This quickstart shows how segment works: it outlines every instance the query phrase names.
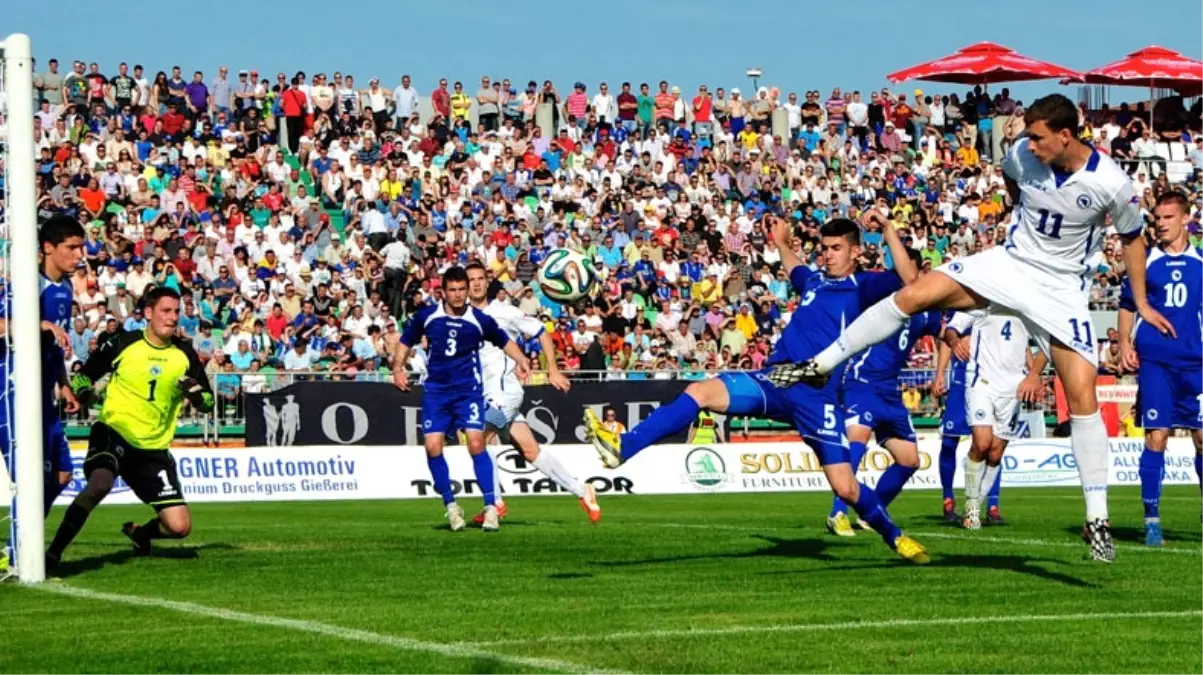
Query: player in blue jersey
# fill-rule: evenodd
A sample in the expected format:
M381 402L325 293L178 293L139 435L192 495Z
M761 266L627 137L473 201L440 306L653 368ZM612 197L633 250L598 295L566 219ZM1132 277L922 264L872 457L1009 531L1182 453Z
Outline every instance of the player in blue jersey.
M852 506L861 519L881 535L884 541L903 557L922 564L929 560L925 547L902 533L890 518L874 490L856 480L850 462L850 450L844 434L844 412L838 400L838 380L818 389L803 385L779 389L768 380L767 370L725 373L718 377L690 384L679 398L659 408L629 432L618 436L607 429L590 409L585 411L585 430L605 464L613 469L646 448L690 426L701 410L738 416L757 416L791 422L808 446L814 451L835 494ZM793 250L790 226L784 219L772 219L772 234L782 254L782 264L801 300L768 360L769 365L809 358L826 342L838 336L842 327L878 298L885 297L917 277L917 270L892 225L877 213L886 240L894 254L896 272L858 272L856 262L860 254L860 226L851 220L835 219L820 229L824 272L811 271ZM906 469L896 464L887 470L881 481L897 481Z
M1175 328L1167 335L1145 322L1136 320L1137 310L1127 278L1123 286L1119 319L1121 361L1125 370L1137 372L1138 390L1137 408L1145 434L1146 445L1140 459L1139 469L1147 546L1161 546L1163 542L1159 505L1165 462L1165 454L1170 429L1190 429L1196 450L1195 468L1203 486L1203 335L1203 251L1190 245L1186 225L1189 220L1189 202L1180 192L1166 192L1155 203L1153 228L1157 243L1148 258L1146 275L1149 301Z
M445 271L442 278L445 302L419 310L406 327L395 350L393 369L394 383L402 390L409 391L406 362L411 351L425 336L428 342L428 363L423 395L422 420L425 447L435 489L443 497L451 530L462 530L466 523L462 508L455 501L448 465L443 455L446 433L464 430L469 452L472 456L477 481L484 496L485 514L481 529L495 532L499 527L499 515L495 503L496 499L493 462L486 451L485 432L486 399L484 394L480 349L487 341L501 348L516 364L516 373L521 380L529 371L529 363L519 347L488 315L468 304L468 277L464 268L456 266Z
M933 309L972 310L998 305L1019 315L1044 353L1049 354L1065 390L1070 415L1071 445L1083 492L1086 516L1082 532L1093 560L1110 564L1116 558L1108 511L1109 441L1099 410L1096 387L1098 361L1089 298L1092 261L1100 252L1108 227L1124 238L1123 255L1132 284L1133 308L1159 331L1170 332L1173 326L1148 302L1145 283L1146 255L1138 197L1127 174L1114 160L1079 139L1077 106L1058 93L1038 99L1025 112L1026 135L1014 144L1001 164L1013 211L1006 243L945 264L932 274L865 310L826 347L805 362L779 365L768 375L782 387L801 382L820 389L842 362L869 346L885 340L913 314Z
M84 229L76 220L65 216L56 216L47 220L39 229L39 246L41 254L40 311L42 334L42 396L44 484L44 510L48 513L54 501L71 479L72 466L69 448L59 416L56 394L63 396L65 410L72 413L78 411L78 404L68 384L62 348L69 345L67 331L73 299L73 293L69 277L81 260L83 255ZM4 379L0 409L0 450L10 476L15 476L16 462L14 447L16 415L13 390L14 356L6 343L0 349L0 377ZM7 340L9 320L11 316L10 288L0 288L0 340ZM0 553L0 570L8 566L8 549ZM10 537L15 542L15 518L14 520Z
M966 367L969 351L969 335L960 335L951 330L946 330L938 349L936 369L932 385L932 396L944 396L944 409L941 422L942 443L938 460L939 476L942 492L944 521L948 523L959 523L953 486L956 467L956 454L962 438L970 435L965 406ZM946 312L946 318L951 318L952 312Z
M938 312L916 314L889 340L869 348L851 359L845 372L842 391L846 417L845 422L853 472L857 470L871 436L875 435L878 443L891 454L898 469L886 473L874 488L883 506L887 507L897 496L919 466L919 451L910 413L903 403L899 386L899 375L906 365L913 345L923 336L939 336L942 318ZM839 536L854 536L855 532L847 517L845 503L836 496L827 523L828 530ZM913 260L919 257L917 251L911 251Z

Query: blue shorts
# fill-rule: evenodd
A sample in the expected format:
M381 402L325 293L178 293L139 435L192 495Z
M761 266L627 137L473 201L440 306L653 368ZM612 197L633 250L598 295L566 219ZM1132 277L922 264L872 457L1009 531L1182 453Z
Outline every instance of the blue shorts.
M755 416L793 424L796 430L814 452L822 465L848 463L850 456L844 432L844 415L835 395L835 383L820 390L804 385L796 385L787 389L779 389L768 380L769 368L757 371L724 373L717 376L727 389L729 400L726 415Z
M1190 367L1175 367L1142 360L1137 377L1138 385L1137 406L1142 426L1146 429L1203 429L1203 374L1197 363Z
M434 433L453 434L459 431L484 431L486 404L483 392L428 392L423 395L422 412L422 425L424 433Z
M970 436L972 432L968 424L966 397L966 386L963 382L959 383L954 381L950 386L945 398L945 408L942 420L941 428L943 436Z
M888 391L860 383L847 383L844 390L844 402L848 426L857 425L867 427L873 430L878 443L884 445L888 440L899 439L913 443L917 441L910 414L902 402L901 395L896 388Z
M52 480L57 484L57 473L61 471L73 471L70 449L62 423L56 420L43 429L43 445L42 450L44 475L48 482ZM4 419L0 419L0 453L3 457L5 465L9 466L8 462L11 454L11 442L15 431Z

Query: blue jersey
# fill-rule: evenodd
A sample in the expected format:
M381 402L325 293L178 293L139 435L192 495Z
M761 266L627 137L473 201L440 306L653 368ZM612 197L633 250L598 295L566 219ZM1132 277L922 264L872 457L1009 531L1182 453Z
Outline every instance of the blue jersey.
M1188 247L1185 251L1175 254L1158 247L1150 251L1147 262L1147 292L1149 304L1164 316L1174 326L1177 337L1163 335L1155 328L1139 320L1135 330L1134 344L1141 360L1186 369L1199 370L1203 351L1203 253L1199 248ZM1136 311L1129 283L1125 277L1121 294L1121 309Z
M427 393L456 393L473 394L483 392L482 368L479 354L481 346L487 341L504 350L510 339L494 320L483 312L469 305L463 315L450 315L442 303L420 309L407 325L400 341L412 349L419 344L424 335L428 340L428 359L425 389Z
M968 436L972 434L968 423L966 407L966 392L968 363L951 354L950 361L948 391L945 398L943 418L941 426L943 434L947 436ZM954 312L945 312L945 318L950 320ZM936 376L943 377L945 373L940 373Z
M800 265L791 270L790 282L802 298L768 360L768 365L786 362L800 363L810 359L840 337L843 330L867 308L902 288L902 281L894 272L878 272L860 271L848 277L835 279ZM839 373L833 373L832 381L840 380Z
M938 336L941 331L941 315L937 312L924 312L911 317L905 326L888 339L863 351L851 359L845 380L870 385L875 388L890 391L897 391L899 373L906 367L912 347L924 335Z

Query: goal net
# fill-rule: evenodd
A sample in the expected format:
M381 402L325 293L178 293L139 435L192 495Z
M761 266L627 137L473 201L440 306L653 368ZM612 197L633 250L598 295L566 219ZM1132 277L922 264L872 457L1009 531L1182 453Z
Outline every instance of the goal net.
M16 33L0 41L0 216L0 283L5 301L0 304L0 317L4 323L0 344L0 379L0 442L4 447L6 475L0 481L7 486L4 502L8 503L5 542L8 569L0 574L7 577L15 573L22 582L36 583L44 580L43 450L42 429L39 295L32 79L33 62L30 38Z

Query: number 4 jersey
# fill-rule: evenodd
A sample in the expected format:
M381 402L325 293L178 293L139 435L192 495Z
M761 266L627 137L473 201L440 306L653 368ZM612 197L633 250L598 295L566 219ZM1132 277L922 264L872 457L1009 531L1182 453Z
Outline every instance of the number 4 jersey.
M147 340L143 331L131 331L111 340L90 356L81 373L94 382L111 373L110 381L104 391L104 402L98 419L135 447L144 450L168 450L174 438L177 420L183 398L176 383L185 376L195 379L205 391L212 395L209 379L197 355L188 342L175 338L166 346L157 346Z

